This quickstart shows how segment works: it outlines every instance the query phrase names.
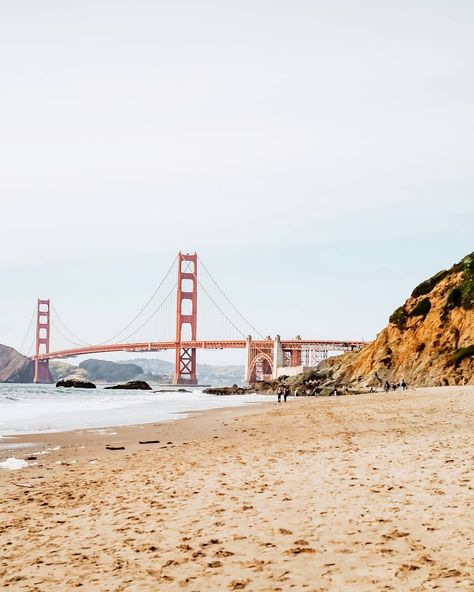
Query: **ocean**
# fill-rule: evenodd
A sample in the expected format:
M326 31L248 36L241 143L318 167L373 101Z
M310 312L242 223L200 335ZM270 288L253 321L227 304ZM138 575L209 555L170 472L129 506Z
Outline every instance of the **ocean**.
M149 391L106 390L102 387L95 389L58 389L53 385L0 384L0 437L20 434L65 431L86 428L100 428L110 426L129 425L174 420L188 414L214 408L231 407L261 403L269 399L260 395L217 396L205 394L199 388L187 393L170 392L164 393L156 393ZM165 387L156 386L157 391Z

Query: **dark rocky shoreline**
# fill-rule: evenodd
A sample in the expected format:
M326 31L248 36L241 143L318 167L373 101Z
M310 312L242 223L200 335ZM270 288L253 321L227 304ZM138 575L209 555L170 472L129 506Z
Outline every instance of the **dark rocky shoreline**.
M249 394L276 395L279 387L288 387L290 391L291 395L302 396L327 396L334 395L335 389L339 395L350 394L360 394L368 391L365 389L355 389L346 385L341 381L334 380L331 372L319 372L315 370L311 370L294 376L282 376L277 379L269 381L259 381L247 387L243 387L236 385L229 387L225 386L221 387L212 387L204 390L203 393L222 396L231 395L244 395Z

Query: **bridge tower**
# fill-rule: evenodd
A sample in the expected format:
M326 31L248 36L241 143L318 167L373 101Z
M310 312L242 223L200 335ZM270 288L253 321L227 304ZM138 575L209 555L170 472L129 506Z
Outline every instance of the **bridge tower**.
M54 382L49 368L49 360L44 360L38 359L38 355L49 353L50 349L50 313L51 311L50 300L38 299L37 304L36 340L36 355L35 362L34 383L47 384Z
M182 348L182 341L195 341L197 337L197 253L192 254L184 254L179 251L178 260L177 308L176 343L175 371L173 384L187 384L194 385L198 384L197 375L196 348Z

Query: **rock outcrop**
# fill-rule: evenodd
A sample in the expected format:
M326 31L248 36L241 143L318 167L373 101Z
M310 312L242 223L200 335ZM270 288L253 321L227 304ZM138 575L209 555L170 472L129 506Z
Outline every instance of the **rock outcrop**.
M257 382L252 386L253 391L257 394L276 395L280 387L284 387L289 389L289 394L299 396L333 396L336 390L338 395L354 395L369 391L369 389L352 386L350 387L341 380L332 377L331 372L322 372L315 370L307 370L299 374L292 376L281 376L277 379Z
M387 326L374 341L359 351L328 359L319 366L318 370L338 382L350 385L379 387L384 381L398 382L403 378L409 385L428 386L466 384L474 384L474 252L449 269L442 271L417 286L405 303L391 315Z
M34 362L11 347L0 344L0 382L15 383L32 383L34 376Z
M210 387L203 390L203 393L207 394L218 395L240 395L249 394L255 392L254 388L248 387L240 387L235 384L229 387Z
M93 383L86 380L83 376L77 375L72 375L59 380L56 384L56 387L72 388L76 388L95 389L96 385Z
M123 384L114 385L114 386L105 387L105 389L109 389L132 390L152 390L151 386L147 382L138 380L136 381L130 381Z

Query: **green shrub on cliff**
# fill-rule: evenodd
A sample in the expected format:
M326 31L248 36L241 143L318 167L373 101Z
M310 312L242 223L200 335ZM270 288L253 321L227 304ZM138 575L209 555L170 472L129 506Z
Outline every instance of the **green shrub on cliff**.
M417 303L417 304L413 309L410 314L410 316L421 316L426 317L426 316L429 312L431 309L431 304L430 299L426 298Z
M449 271L445 270L439 272L427 280L419 284L413 291L411 295L414 298L430 293L436 285L448 275Z
M456 365L460 363L463 359L474 356L474 344L470 344L472 345L466 347L457 349L452 355L452 362Z
M393 324L399 328L399 329L403 329L405 325L407 318L407 314L405 309L403 305L394 311L389 318L389 322Z
M462 301L461 303L464 309L470 309L474 307L474 253L472 253L466 257L464 261L464 277L463 281L460 286L460 288L462 295Z
M448 294L445 306L445 308L450 309L456 308L462 304L462 291L460 287L454 287Z

